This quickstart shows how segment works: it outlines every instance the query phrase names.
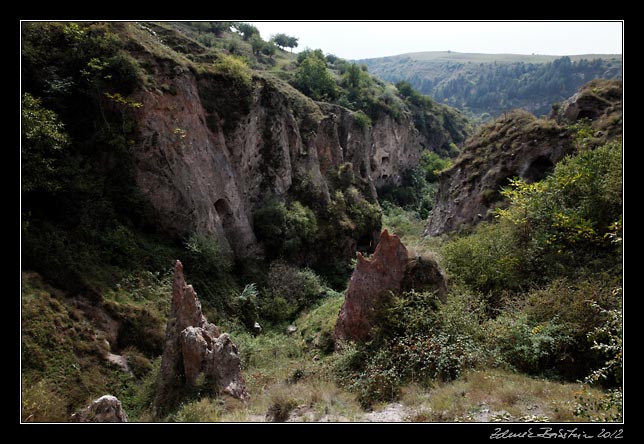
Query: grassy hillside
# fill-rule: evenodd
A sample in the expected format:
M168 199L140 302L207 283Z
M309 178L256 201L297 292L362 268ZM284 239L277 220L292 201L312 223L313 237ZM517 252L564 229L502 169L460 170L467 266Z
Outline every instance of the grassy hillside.
M407 81L415 88L441 102L459 108L471 116L485 120L515 108L523 108L538 115L548 114L553 103L562 101L573 94L583 84L595 78L621 78L622 64L622 55L594 54L567 56L459 53L447 51L412 53L389 57L360 60L375 75L392 82Z
M418 61L450 62L475 63L492 63L496 61L498 63L532 63L536 64L552 62L562 56L534 54L530 55L524 54L501 54L467 53L463 53L451 51L427 51L421 52L409 53L388 57L361 60L361 62L366 62L370 60L387 60L404 59L408 58ZM582 54L569 56L572 61L602 59L615 59L621 61L621 55L609 54Z

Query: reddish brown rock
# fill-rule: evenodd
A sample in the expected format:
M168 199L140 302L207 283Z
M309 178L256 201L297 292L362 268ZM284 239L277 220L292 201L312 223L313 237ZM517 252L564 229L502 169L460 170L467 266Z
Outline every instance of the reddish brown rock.
M358 252L357 257L357 264L351 278L344 302L339 313L335 329L335 338L340 339L348 339L361 341L368 338L373 326L373 315L383 297L391 292L396 292L413 289L420 290L430 289L438 292L439 297L444 298L446 294L446 286L444 277L436 262L430 259L417 257L409 257L409 252L397 235L390 235L385 229L381 234L379 243L370 259L366 259Z
M128 422L128 418L127 415L123 409L120 400L113 396L109 395L105 395L95 400L87 407L72 415L71 422L94 423L119 422Z
M397 235L390 236L385 229L371 259L365 259L359 251L357 255L357 263L349 284L344 302L339 313L335 331L335 337L358 340L363 340L367 338L372 326L371 318L380 296L389 291L399 291L409 254Z
M227 334L220 334L218 327L208 322L202 313L201 305L192 286L186 284L183 274L183 265L177 260L174 274L171 310L166 329L166 336L155 403L157 410L157 414L161 414L166 406L174 401L179 388L186 385L194 385L202 372L217 392L222 392L243 400L248 396L241 370L241 363L237 349Z

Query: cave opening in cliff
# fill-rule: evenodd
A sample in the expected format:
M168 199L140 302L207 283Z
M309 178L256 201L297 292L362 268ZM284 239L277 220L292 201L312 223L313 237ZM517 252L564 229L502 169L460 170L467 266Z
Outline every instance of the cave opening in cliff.
M530 183L542 180L544 178L554 169L554 165L550 159L544 156L540 156L531 163L523 175L523 179Z
M221 198L217 200L214 204L215 209L220 220L227 237L231 237L233 235L234 227L233 213L231 208L229 204L226 199Z

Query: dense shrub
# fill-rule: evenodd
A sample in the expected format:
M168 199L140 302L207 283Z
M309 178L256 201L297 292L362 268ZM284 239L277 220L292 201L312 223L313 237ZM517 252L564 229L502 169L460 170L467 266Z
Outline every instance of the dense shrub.
M442 157L435 152L426 150L421 153L420 165L425 174L425 178L428 183L437 182L440 172L449 168L453 162L448 158Z
M378 190L379 198L381 202L390 202L409 211L414 211L420 219L426 219L433 207L438 187L438 174L451 165L451 161L447 158L442 157L434 151L426 150L422 152L419 166L415 168L406 170L402 174L400 186L391 184L382 186Z
M258 301L259 292L254 282L246 285L242 291L233 301L233 310L240 321L249 331L255 331L254 329L255 323L259 320Z
M489 343L498 350L505 362L522 371L533 374L538 374L549 371L555 368L558 359L564 352L571 339L566 333L565 328L557 319L543 323L532 322L525 313L514 314L504 313L487 325L489 336Z
M306 269L299 269L281 261L271 263L267 279L267 286L263 291L259 299L259 317L275 322L290 321L303 309L312 305L323 295L323 287L320 279L313 271Z
M602 307L596 302L592 303L593 308L599 311L605 318L605 322L598 326L588 333L588 339L592 341L592 350L599 352L602 356L603 362L599 368L594 369L586 378L586 382L612 387L621 386L623 375L623 308L621 296L621 288L617 288L613 290L612 294L617 300L616 308L608 309Z
M472 234L453 238L443 248L443 254L446 268L452 277L463 282L472 288L484 292L497 292L508 289L516 289L522 282L522 275L524 259L524 254L519 248L516 237L514 226L506 222L499 223L480 223Z
M553 173L542 181L530 184L515 180L503 193L511 202L510 208L499 212L501 217L515 225L519 235L518 245L525 250L530 261L526 264L527 270L535 276L571 275L604 270L620 271L620 246L610 241L615 236L620 237L622 205L622 172L621 143L613 142L591 151L584 151L557 164Z
M332 100L338 95L338 88L336 83L327 67L324 57L318 57L315 53L311 53L298 62L298 67L295 77L295 86L308 96L316 100Z
M248 66L242 58L232 55L228 55L222 54L218 60L214 62L213 67L215 72L224 76L231 81L235 88L246 90L251 86L252 77Z
M260 208L255 211L253 217L255 232L259 240L263 242L268 258L284 258L295 259L303 254L305 249L310 246L317 233L318 223L315 215L311 209L296 201L287 204L274 199L268 199Z
M544 287L530 291L525 299L519 301L514 307L508 306L498 318L485 325L487 347L505 362L522 371L532 374L546 374L565 378L571 380L580 380L604 363L605 358L600 351L601 347L594 347L591 339L596 332L609 325L615 328L617 324L609 324L609 312L598 307L616 307L620 299L614 295L610 279L604 276L599 278L588 278L576 282L559 279ZM611 372L609 378L602 378L607 385L614 385L621 380Z
M192 273L203 275L217 276L229 272L232 265L232 253L227 245L223 246L214 236L197 233L193 233L188 239L185 244L187 254L186 259L186 265Z
M381 186L378 190L378 197L381 202L387 202L393 204L406 210L415 212L419 218L426 219L433 206L437 190L437 184L426 181L426 172L421 166L416 168L405 170L402 174L400 185L388 184Z
M371 127L372 126L372 122L370 118L363 112L361 111L357 111L357 112L353 114L353 117L355 122L359 127L363 129L367 129Z
M482 299L461 290L453 292L447 303L441 303L433 294L410 292L391 297L376 316L378 327L372 340L350 349L336 365L336 374L340 383L357 393L359 401L366 409L376 402L393 400L398 396L400 387L404 383L414 382L426 385L437 379L449 381L458 377L462 370L475 365L485 359L477 345L481 335L480 320L484 317Z
M41 101L28 93L24 93L22 100L22 147L21 151L22 171L22 190L26 192L36 189L40 189L52 192L60 189L61 174L58 170L60 162L60 151L69 144L69 139L65 132L65 128L55 113L42 107Z

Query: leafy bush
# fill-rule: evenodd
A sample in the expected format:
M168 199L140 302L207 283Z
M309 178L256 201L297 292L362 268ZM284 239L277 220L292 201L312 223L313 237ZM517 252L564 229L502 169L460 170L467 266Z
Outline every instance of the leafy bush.
M268 258L295 258L300 257L304 254L304 250L308 247L317 234L318 224L316 217L312 210L297 201L293 201L288 205L275 199L268 199L260 208L255 211L253 217L255 232L259 240L263 242Z
M606 321L602 325L595 327L595 329L588 333L588 338L593 341L592 349L601 353L605 360L601 367L592 371L586 378L586 382L593 383L599 383L606 386L621 386L623 374L623 307L619 298L617 308L608 310L603 308L595 302L591 303L593 307L606 317ZM621 288L613 290L613 296L621 297Z
M213 67L215 72L224 76L230 80L237 89L248 89L251 85L252 78L250 70L247 64L242 58L232 55L221 54L218 60L213 63Z
M255 322L257 322L259 318L258 307L258 301L259 291L258 291L255 283L251 283L246 285L242 291L233 302L233 308L241 322L249 331L254 331Z
M390 184L386 184L378 189L378 195L381 202L388 202L396 205L406 210L415 212L419 218L426 219L433 206L437 190L437 184L426 181L426 173L421 167L417 167L403 171L400 185Z
M295 86L306 95L316 100L332 100L338 95L338 88L336 83L328 69L324 57L320 58L313 53L303 58L298 67L295 77Z
M364 129L369 129L372 125L371 119L365 114L361 111L358 111L353 114L354 121L360 128Z
M399 394L400 385L413 381L425 385L436 379L449 380L457 378L464 369L476 365L483 357L477 345L481 335L479 320L483 315L481 299L460 291L452 293L452 299L443 304L432 294L411 291L391 298L376 315L378 327L370 343L362 343L349 350L336 365L336 375L340 383L357 393L359 401L364 408L368 408L375 402L394 400Z
M524 249L530 259L528 270L536 276L550 276L579 274L587 271L610 270L619 272L621 250L611 240L615 226L621 225L622 203L622 170L621 145L615 141L591 151L584 151L557 164L553 173L542 181L531 184L513 180L510 187L502 192L512 202L508 209L499 211L500 217L516 225L520 249Z
M323 294L323 287L319 277L313 271L306 269L301 270L281 261L271 263L267 279L267 286L262 293L259 302L260 316L274 322L280 322L293 319L303 309L310 306L318 300Z
M558 279L544 287L531 290L518 306L506 308L498 318L486 324L486 340L489 348L500 355L501 360L520 370L533 374L547 373L571 380L579 380L597 367L610 369L604 382L611 386L620 385L621 370L619 366L613 368L613 364L621 365L621 356L616 353L609 358L606 367L602 367L604 357L599 351L604 348L594 346L588 337L594 337L595 333L610 325L609 329L621 328L621 321L614 319L610 320L609 311L598 309L599 305L606 307L615 307L619 301L613 294L610 280L606 277L597 277L575 282Z
M214 236L197 233L193 233L186 242L185 246L187 254L186 261L186 266L193 273L197 273L203 275L221 275L230 271L232 264L232 254L227 245L223 247Z
M449 158L445 158L432 151L424 150L421 155L420 164L425 173L425 180L430 183L438 181L438 177L440 172L450 167L452 163Z
M383 202L390 202L409 211L415 211L420 219L426 219L433 207L438 187L437 182L439 172L449 167L452 163L448 158L444 158L432 151L426 150L422 152L419 166L415 168L406 170L402 174L402 179L400 185L384 185L378 189L379 199Z
M445 261L445 265L451 277L462 281L473 289L486 293L509 289L518 288L522 282L523 253L517 245L514 227L510 224L502 222L496 224L484 223L479 224L473 233L466 236L453 238L443 248L443 254Z
M601 396L597 397L593 397L585 390L575 397L575 408L574 415L584 421L597 422L623 422L623 391L621 389L613 389L609 390Z
M61 174L59 170L59 152L69 144L69 139L65 132L65 128L55 113L42 107L41 101L28 93L24 93L22 100L22 146L21 150L22 170L22 190L26 192L36 189L41 189L52 192L60 189Z
M565 352L566 346L570 343L571 339L566 333L565 327L557 319L543 323L532 322L524 312L516 315L503 314L488 325L489 342L493 347L497 347L500 354L507 363L520 370L532 374L541 374L555 368L559 357Z
M286 394L278 390L277 392L272 394L269 407L266 414L266 420L270 422L285 422L289 417L291 411L297 407L297 402Z

